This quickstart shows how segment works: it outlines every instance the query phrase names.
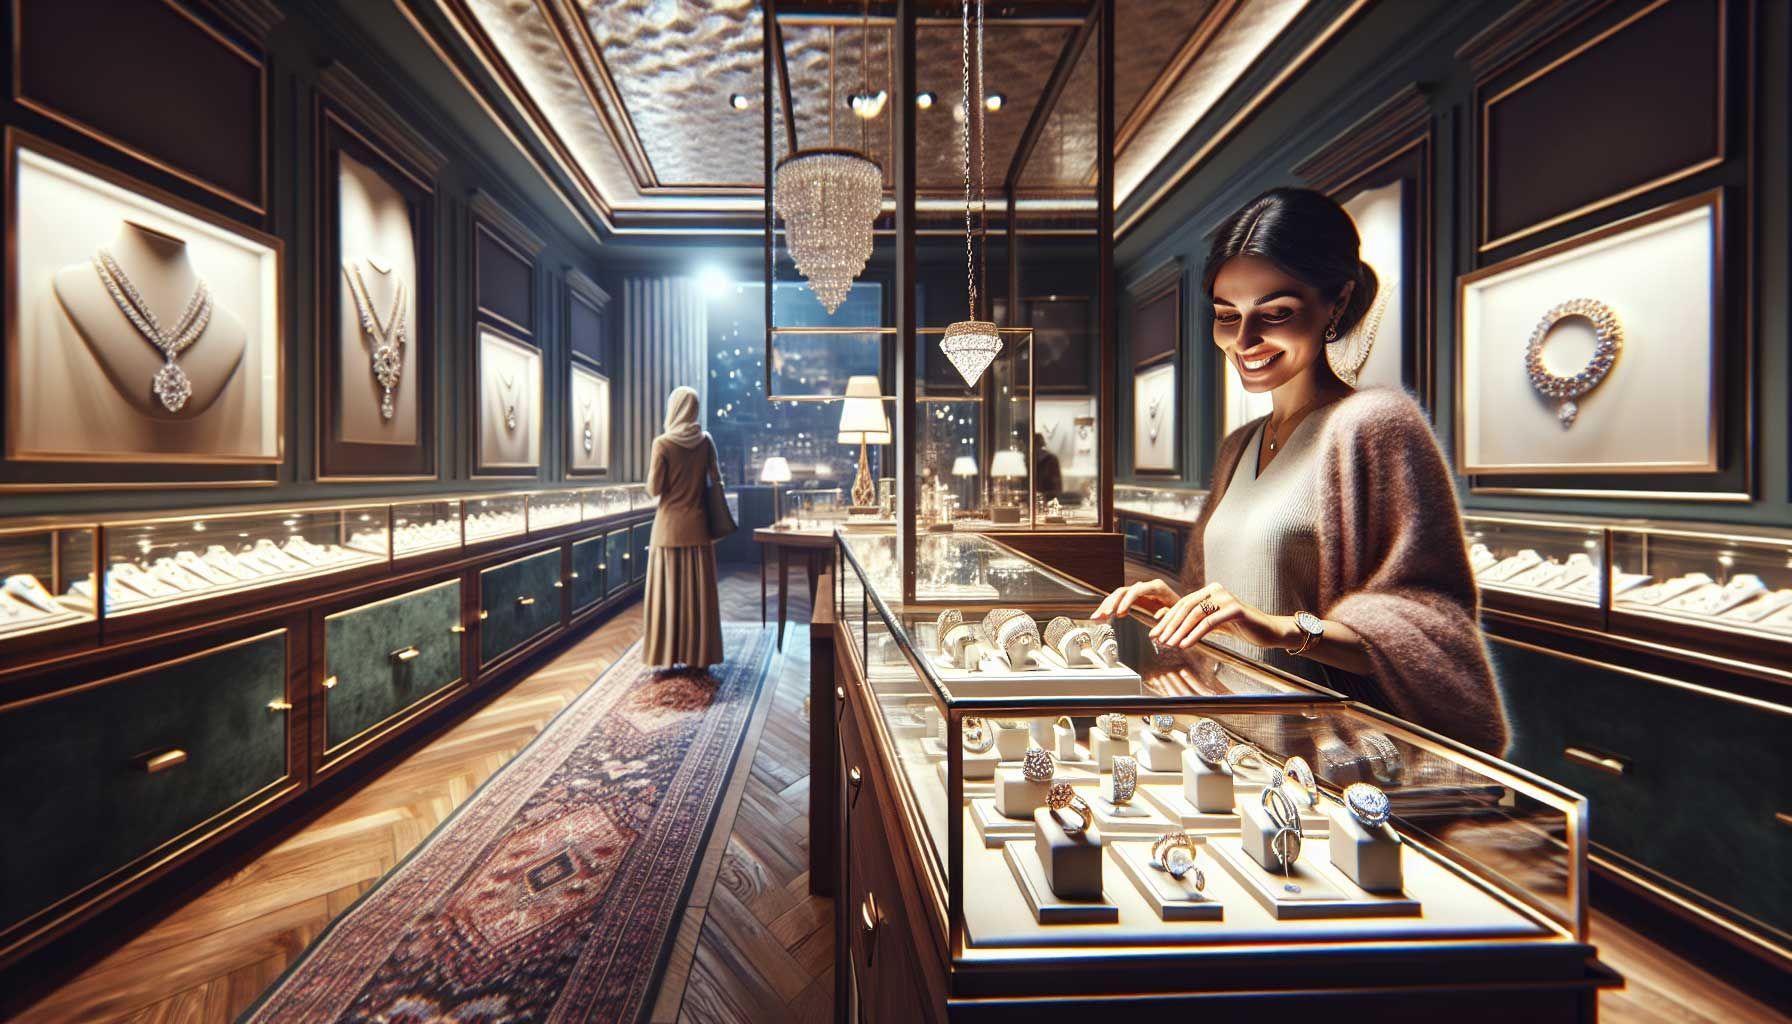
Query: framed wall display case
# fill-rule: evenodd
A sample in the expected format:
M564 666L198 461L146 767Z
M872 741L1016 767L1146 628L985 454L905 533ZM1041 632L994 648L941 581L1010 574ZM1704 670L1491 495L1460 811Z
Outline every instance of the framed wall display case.
M6 138L10 212L6 400L7 483L16 488L28 476L17 463L33 463L28 478L40 488L206 482L210 485L269 483L284 450L285 355L280 290L283 249L280 240L242 226L9 127Z
M816 743L837 759L815 777L836 780L810 833L830 835L838 964L866 1019L937 1020L1049 991L1059 1006L1133 996L1172 1006L1235 990L1289 1008L1359 987L1384 1010L1442 1008L1466 998L1515 1002L1552 1018L1582 1016L1599 987L1614 983L1586 941L1587 813L1583 798L1504 762L1223 651L1162 652L1145 637L1149 622L1126 618L1095 634L1082 622L1100 591L1018 556L993 537L953 538L953 549L923 549L916 570L930 581L905 602L895 585L891 539L840 531L831 613L832 660L816 662L815 692L836 694L835 714L816 719L837 733ZM1475 958L1477 974L1440 989L1439 972L1462 956Z
M354 77L336 65L324 72L316 107L319 161L318 250L318 478L428 479L436 477L434 329L435 212L433 179L444 157L382 105Z
M601 370L610 363L608 353L610 296L605 290L576 269L570 268L565 272L566 294L566 327L569 351L574 357L582 358Z
M1464 474L1709 474L1718 469L1719 433L1718 396L1723 364L1721 347L1723 194L1713 190L1462 276L1459 284L1458 467Z
M576 360L570 365L568 404L568 475L604 477L610 471L612 413L610 379Z
M474 314L476 319L500 325L509 333L531 339L536 330L536 258L544 246L539 237L488 194L477 191L470 200L471 217Z
M1175 361L1163 361L1153 366L1136 371L1133 382L1133 468L1137 475L1174 475L1180 472L1178 445L1181 423L1178 396L1178 376Z
M1391 386L1412 390L1427 408L1431 406L1433 333L1431 308L1433 157L1433 119L1426 94L1411 84L1294 169L1296 174L1340 202L1358 227L1362 259L1374 269L1378 280L1377 296L1360 323L1325 351L1334 371L1351 386Z
M477 367L478 413L474 420L475 475L532 475L539 469L541 457L542 403L542 353L532 345L486 325L478 329Z

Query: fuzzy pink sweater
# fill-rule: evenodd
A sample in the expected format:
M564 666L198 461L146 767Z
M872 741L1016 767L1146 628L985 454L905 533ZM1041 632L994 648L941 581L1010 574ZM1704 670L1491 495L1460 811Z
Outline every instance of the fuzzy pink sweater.
M1339 401L1326 420L1321 439L1320 508L1332 510L1319 529L1319 589L1312 606L1322 618L1347 625L1363 639L1374 671L1367 679L1327 669L1332 687L1475 747L1498 754L1508 742L1507 724L1478 623L1478 591L1469 563L1453 481L1426 416L1409 396L1391 388L1365 388ZM1205 584L1203 543L1208 519L1221 500L1260 419L1228 435L1219 449L1209 498L1191 533L1183 582L1192 588Z

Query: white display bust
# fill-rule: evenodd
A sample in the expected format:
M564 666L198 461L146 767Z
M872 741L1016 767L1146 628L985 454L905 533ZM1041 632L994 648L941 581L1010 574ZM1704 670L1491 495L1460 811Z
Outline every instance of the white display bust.
M214 293L210 321L200 337L182 352L176 361L191 381L192 395L179 411L171 414L154 395L151 382L167 361L161 351L138 331L113 299L91 262L68 265L55 273L52 286L62 307L114 387L142 414L163 418L194 418L204 413L219 397L243 361L248 337L242 322L222 305L223 297ZM169 328L179 320L201 278L188 259L186 240L125 220L109 247L113 258L162 324Z

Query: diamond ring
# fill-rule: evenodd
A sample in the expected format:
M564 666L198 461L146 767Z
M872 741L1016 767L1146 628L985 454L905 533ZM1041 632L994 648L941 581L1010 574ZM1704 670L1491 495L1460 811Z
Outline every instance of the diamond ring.
M1297 807L1285 788L1265 788L1262 793L1262 805L1273 823L1280 829L1291 829L1298 833L1302 831L1301 824Z
M1208 718L1200 718L1189 727L1187 735L1189 745L1205 763L1211 767L1218 768L1224 761L1231 742L1225 730L1218 722Z
M1092 814L1086 801L1076 794L1072 786L1066 782L1053 783L1048 793L1047 804L1053 817L1068 835L1079 835L1086 831L1092 821ZM1066 810L1077 816L1079 822L1074 826L1065 823L1059 812Z
M1053 757L1049 752L1036 745L1028 747L1023 758L1022 769L1024 778L1031 782L1049 782L1055 774Z
M967 717L962 721L962 744L966 751L975 754L987 753L995 744L994 732L981 718Z
M1116 713L1107 713L1097 716L1095 721L1097 725L1110 740L1125 740L1129 733L1129 720L1127 715Z
M1239 768L1253 761L1260 766L1264 763L1262 752L1254 743L1237 743L1229 747L1225 753L1223 760L1228 770L1236 775Z
M1346 787L1342 795L1343 804L1353 817L1367 828L1377 829L1387 824L1390 816L1390 803L1386 794L1376 786L1358 782Z
M1317 806L1319 792L1315 777L1307 761L1301 755L1295 755L1288 758L1282 766L1281 774L1300 788L1309 807Z
M1376 781L1386 784L1396 782L1402 774L1403 761L1398 747L1387 735L1375 730L1366 730L1358 736L1358 745Z
M1192 872L1195 889L1199 891L1204 890L1204 874L1196 865L1197 848L1193 839L1186 831L1176 831L1161 836L1152 844L1151 855L1153 866L1170 874L1172 878L1181 879Z
M1138 764L1135 758L1127 755L1116 755L1113 760L1112 771L1113 782L1112 791L1114 804L1121 805L1129 803L1136 791L1138 778L1137 773Z
M1153 714L1145 716L1143 720L1157 738L1164 740L1170 739L1173 734L1175 726L1174 716L1170 714Z

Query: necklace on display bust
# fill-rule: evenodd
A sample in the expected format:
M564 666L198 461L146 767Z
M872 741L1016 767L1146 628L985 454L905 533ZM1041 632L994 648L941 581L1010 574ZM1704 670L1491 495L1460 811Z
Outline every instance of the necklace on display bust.
M499 375L501 390L501 398L505 406L505 416L504 420L507 430L514 432L518 426L517 402L514 390L516 382L514 375L507 375L500 370Z
M582 434L582 449L588 456L594 452L595 439L591 416L592 414L593 400L584 398L581 402L581 413L583 425Z
M152 391L168 412L178 412L193 394L191 380L177 362L178 356L202 335L210 321L214 305L209 288L203 279L198 280L181 316L172 329L164 329L139 292L106 248L100 248L93 261L96 273L116 305L142 337L163 354L166 363L152 378Z
M380 411L382 420L391 420L395 414L394 393L401 380L406 342L405 285L402 279L395 278L392 308L385 322L381 323L359 266L350 264L350 291L364 331L371 345L371 370L382 391ZM384 269L370 256L366 261L375 271L385 275L391 275L390 269Z
M1358 386L1361 371L1370 355L1385 314L1390 288L1380 287L1372 305L1361 321L1340 342L1326 347L1327 360L1335 374L1345 383L1354 388Z
M1575 298L1562 303L1549 310L1535 328L1526 349L1526 369L1532 387L1545 397L1562 399L1556 415L1564 429L1572 427L1578 415L1578 399L1589 393L1603 381L1614 365L1622 346L1623 332L1615 312L1606 304L1588 298ZM1595 347L1591 359L1580 371L1565 377L1549 371L1543 363L1542 350L1547 337L1560 321L1572 318L1585 319L1594 329Z
M1275 415L1271 412L1266 425L1266 435L1268 450L1272 453L1278 452L1284 440L1280 438L1280 430L1292 421L1296 420L1321 402L1324 396L1319 396L1288 416L1282 418L1281 423L1277 423Z

